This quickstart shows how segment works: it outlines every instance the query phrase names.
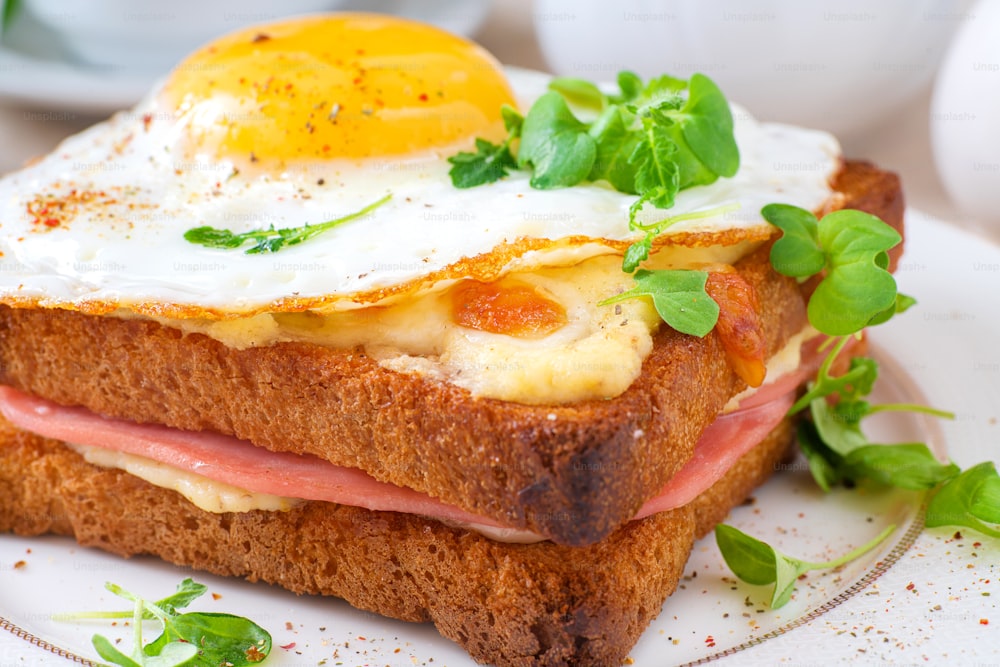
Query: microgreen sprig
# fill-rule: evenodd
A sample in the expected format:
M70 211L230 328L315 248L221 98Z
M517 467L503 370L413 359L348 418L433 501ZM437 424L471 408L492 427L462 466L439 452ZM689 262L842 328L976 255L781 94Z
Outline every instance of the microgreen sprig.
M187 230L184 235L185 241L217 249L237 249L248 243L255 244L244 252L248 254L276 253L285 247L298 244L341 225L365 216L386 203L391 199L391 193L357 211L338 218L321 223L304 225L297 227L277 229L272 226L265 230L255 230L239 233L226 229L220 229L209 226L201 226Z
M1000 538L1000 531L997 526L1000 522L1000 478L993 462L983 462L948 480L932 497L926 512L925 525L929 527L952 526L966 527L996 538Z
M228 614L201 612L178 613L178 609L185 607L208 590L205 586L188 578L179 584L175 593L155 602L151 602L112 583L106 583L106 589L118 596L133 602L133 610L116 612L83 612L55 615L56 620L72 621L96 619L132 619L134 648L131 655L126 655L104 636L95 634L91 641L101 658L121 667L215 667L219 665L241 667L261 663L272 650L272 639L268 632L247 618ZM163 625L163 633L149 644L143 644L143 620L156 620Z
M883 542L897 528L894 524L888 526L878 535L867 543L838 558L824 562L809 562L783 554L764 542L750 536L729 525L721 524L715 528L715 537L728 566L742 580L755 585L774 585L770 603L771 608L779 608L790 600L796 581L806 572L839 567L869 552Z
M728 102L712 80L698 73L687 81L667 76L652 79L646 85L635 73L623 72L618 75L619 94L606 94L592 82L566 77L553 79L547 92L539 97L522 119L509 106L502 110L507 136L499 145L477 139L475 153L462 152L452 157L450 175L455 186L465 188L490 183L505 177L513 167L531 171L531 186L538 189L568 187L582 182L604 180L621 192L640 196L629 210L631 224L647 202L659 208L670 208L678 191L734 175L739 168L739 153L733 133L733 120ZM570 105L597 115L591 122L579 119ZM513 147L516 139L520 142L515 154Z
M655 310L667 324L679 332L701 337L710 332L717 322L719 315L719 306L706 292L708 273L702 271L681 269L675 270L658 270L654 271L639 269L633 276L635 284L633 288L602 301L597 305L607 305L642 296L651 296Z
M870 442L860 426L863 419L879 412L910 411L951 419L950 412L908 403L871 404L867 399L879 374L876 360L860 356L851 360L848 369L836 377L831 371L849 343L866 327L883 323L908 309L916 301L897 292L895 281L888 272L888 250L900 241L898 233L873 216L855 211L838 211L818 220L812 213L792 206L776 204L765 207L761 214L784 233L772 246L771 262L777 272L803 280L821 276L807 307L808 320L817 329L831 336L827 354L805 394L790 408L790 415L808 408L810 419L799 423L798 442L816 482L825 492L838 484L871 484L930 493L925 519L926 527L958 525L1000 538L1000 479L992 462L980 464L964 472L953 462L941 462L924 443L877 444ZM783 555L764 543L722 524L716 530L717 542L727 563L741 579L758 584L776 583L770 604L774 609L788 602L797 577L816 566ZM866 552L868 545L826 565L841 564Z
M888 251L902 240L898 232L875 216L856 210L841 210L829 213L819 221L811 211L785 204L770 204L761 210L762 217L785 233L772 246L770 258L775 270L785 275L802 279L824 273L808 303L808 318L813 327L826 334L837 336L855 333L872 324L887 320L897 309L897 293L895 280L888 269Z
M517 162L511 151L511 144L520 137L521 129L524 119L511 107L505 105L500 109L508 135L502 143L496 144L481 138L475 139L476 153L461 152L449 158L449 162L453 165L449 172L453 185L458 188L469 188L498 180L508 175L510 169L517 169Z

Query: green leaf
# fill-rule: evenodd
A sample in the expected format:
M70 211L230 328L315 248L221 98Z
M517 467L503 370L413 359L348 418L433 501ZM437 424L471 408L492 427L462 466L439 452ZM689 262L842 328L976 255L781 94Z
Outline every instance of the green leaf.
M810 299L807 312L810 323L819 330L830 335L842 335L860 331L882 312L896 303L896 284L894 278L884 267L879 259L887 250L900 242L901 236L891 227L872 215L856 210L841 210L826 215L818 227L819 240L828 258L828 274L820 283Z
M985 476L974 492L970 506L970 512L984 522L1000 524L1000 478L993 474Z
M771 546L732 527L725 524L718 524L715 529L716 540L723 557L730 568L740 579L754 585L762 585L775 584L770 604L773 609L779 608L789 601L798 577L810 569L816 569L813 565L781 554Z
M176 641L165 644L157 654L148 656L142 663L147 667L218 667L227 663L221 662L208 663L202 660L197 645L180 641Z
M957 526L970 528L993 537L1000 537L1000 531L988 524L1000 524L1000 506L997 502L1000 497L1000 483L994 463L984 462L969 469L945 483L930 501L925 517L926 527Z
M857 210L840 210L826 215L818 224L810 211L787 205L773 204L764 207L761 212L763 217L783 231L783 236L772 246L771 263L782 274L802 278L821 273L825 268L826 274L811 296L807 312L811 325L827 335L843 335L857 332L869 325L883 322L913 304L909 296L898 300L895 280L886 269L888 262L887 251L901 241L900 235L891 227L872 215Z
M124 667L143 667L143 664L137 662L128 656L119 651L108 639L100 635L94 635L92 638L92 643L95 649L102 659L106 660L110 663Z
M858 447L847 454L843 461L843 475L856 481L867 480L893 487L912 490L929 490L959 473L959 467L952 463L941 464L924 443L907 443L889 445L875 444Z
M687 103L680 110L684 117L680 125L684 139L694 154L710 171L719 176L730 177L737 173L740 162L739 151L733 133L734 126L729 104L717 85L709 78L701 74L695 73L688 82L689 92Z
M533 188L548 189L575 185L585 179L591 170L596 158L596 142L588 133L588 127L574 116L561 96L553 90L544 94L535 101L524 120L517 162L521 168L531 164L534 171L530 183Z
M635 177L637 168L630 158L636 152L636 146L643 140L641 131L627 128L630 121L625 118L626 112L620 107L611 107L606 113L602 114L591 128L590 133L596 143L596 157L588 177L590 181L606 180L618 191L632 194L636 193Z
M594 109L599 111L605 108L608 102L607 96L602 92L598 86L589 81L572 77L557 77L550 82L548 88L558 93L571 104L583 108Z
M505 104L501 108L501 114L505 128L508 133L508 137L503 144L508 146L513 139L520 137L524 119L518 111L509 105Z
M617 104L622 104L634 101L640 97L643 93L644 86L640 77L634 73L629 71L620 71L617 77L617 83L621 92L619 96L612 98L612 101Z
M826 445L820 436L813 422L806 420L800 420L797 430L797 441L809 467L811 475L818 485L824 492L828 492L843 481L843 477L839 471L841 465L842 457Z
M767 585L776 581L777 558L774 549L769 545L727 524L718 524L715 529L716 540L725 561L734 574L742 580L753 585Z
M851 337L847 336L840 339L825 359L819 370L815 381L809 383L808 390L790 409L791 415L817 400L835 394L840 397L840 401L835 409L838 413L838 418L843 419L851 415L856 414L852 421L856 424L863 417L870 413L865 404L861 406L861 399L870 394L878 375L878 365L875 360L867 357L855 357L850 360L848 370L840 376L830 376L830 369Z
M162 635L145 647L145 654L152 656L161 655L162 651L181 640L199 648L197 657L191 664L200 667L216 667L221 664L229 664L238 667L259 663L272 649L272 639L269 633L247 618L228 614L191 612L174 617L167 623Z
M642 138L636 143L628 162L636 167L635 176L635 189L642 197L641 201L650 203L659 208L670 208L673 204L675 195L680 189L680 171L676 159L678 148L668 129L644 119Z
M761 213L765 220L782 230L783 235L773 244L770 255L770 261L775 270L783 275L799 278L808 277L819 273L826 267L826 258L819 246L818 229L818 220L812 212L798 207L785 204L769 204L762 209Z
M661 318L670 326L679 332L700 337L707 335L714 327L719 315L719 305L704 291L708 276L707 272L688 270L659 270L653 271L641 269L634 274L635 287L623 293L602 301L597 305L606 305L638 297L647 296L652 298L654 306Z
M904 312L917 303L913 297L903 294L897 293L895 302L883 311L874 317L869 321L868 326L875 326L886 322L896 315Z
M642 262L648 259L654 236L648 233L641 241L634 243L627 248L623 258L623 271L627 273L631 273L635 271Z
M824 443L833 451L841 456L845 456L853 450L871 444L861 430L857 419L846 418L844 414L838 412L824 399L820 398L812 401L810 405L810 413L818 434Z
M355 212L336 219L321 223L293 228L258 230L236 234L229 230L213 228L209 226L196 227L186 231L183 236L188 242L216 249L235 249L249 242L256 244L244 252L247 254L274 253L286 246L298 244L350 221L363 217L390 200L392 195L387 195L381 199Z
M863 555L885 540L895 529L895 525L891 525L868 543L838 558L825 562L807 562L781 553L769 545L726 524L718 524L715 529L716 540L725 561L737 577L753 585L766 585L774 583L770 604L773 609L779 608L789 601L796 582L800 576L810 571L838 567Z
M453 166L448 172L454 186L461 189L469 188L497 181L508 175L508 169L516 168L516 162L505 144L497 145L482 139L476 139L475 143L477 149L476 153L461 152L447 159Z
M167 613L172 615L175 614L177 609L184 608L190 605L193 601L206 593L208 589L205 585L195 582L190 578L186 578L178 585L175 593L153 603L156 606L162 609Z

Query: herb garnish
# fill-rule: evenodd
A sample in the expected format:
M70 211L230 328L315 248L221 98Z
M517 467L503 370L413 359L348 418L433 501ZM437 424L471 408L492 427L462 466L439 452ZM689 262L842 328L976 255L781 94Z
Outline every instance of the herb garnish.
M861 556L877 546L895 530L896 525L890 525L868 543L836 559L826 562L808 562L783 554L767 544L725 524L719 524L715 529L715 537L728 566L740 579L755 585L775 584L770 603L771 608L779 608L789 601L797 579L808 571L836 568Z
M927 492L931 493L925 516L925 526L963 526L1000 538L1000 507L1000 477L992 463L983 463L963 472L952 462L941 463L924 443L872 444L860 428L864 417L884 411L912 411L952 419L952 413L912 404L871 404L867 400L879 372L876 360L864 357L852 358L848 370L836 377L830 371L848 343L866 327L884 323L916 302L897 292L894 278L888 272L888 250L900 240L898 233L873 216L856 211L836 211L818 221L809 211L786 205L769 205L762 210L763 217L783 230L783 236L772 246L771 263L778 272L804 280L823 274L810 299L807 313L811 326L831 336L829 350L814 381L808 384L807 392L790 408L790 415L808 408L810 419L799 424L798 441L815 481L825 492L837 484L868 484ZM751 584L776 584L770 602L775 609L789 601L796 579L807 570L838 566L867 552L892 532L890 528L867 545L828 564L812 564L781 554L768 545L731 527L722 524L716 528L716 539L724 558L736 575Z
M57 620L112 619L131 619L135 644L131 655L124 655L112 642L102 635L94 635L92 642L99 655L105 660L122 667L178 667L182 666L213 667L224 665L239 667L261 663L271 651L272 639L269 633L247 618L228 614L200 612L178 613L178 609L186 607L207 591L207 587L187 577L177 588L175 593L155 602L150 602L110 582L105 585L107 590L134 603L132 611L112 612L86 612L56 615ZM158 620L163 626L162 635L143 646L143 620Z
M185 232L184 237L188 242L218 249L236 249L249 242L255 243L252 247L246 250L245 254L275 253L287 246L298 244L341 225L364 216L391 200L391 194L355 212L326 222L315 224L306 224L299 227L275 229L273 225L268 229L237 233L227 229L220 229L209 226L196 227Z
M644 84L638 76L628 71L618 74L619 94L608 95L591 82L565 77L552 79L548 92L538 98L523 118L508 106L502 110L508 136L500 145L477 139L477 153L460 153L448 159L453 166L449 173L455 187L466 188L491 183L507 175L510 168L531 170L531 186L538 189L566 187L586 181L604 180L623 193L640 195L631 208L630 225L647 202L659 208L671 208L677 192L691 186L712 183L720 177L732 177L739 168L739 154L733 133L733 120L728 102L711 79L696 73L687 81L663 75ZM579 119L569 105L597 114L591 123ZM516 139L520 140L516 156L511 146Z
M875 216L856 210L840 210L828 214L819 222L811 211L784 204L771 204L762 209L761 216L784 232L771 249L771 262L777 272L793 277L805 279L825 271L825 276L813 293L808 304L808 319L815 328L828 335L852 334L871 324L876 324L879 317L888 319L896 310L896 282L887 269L889 260L887 251L902 241L899 233Z
M654 271L639 269L634 275L635 287L601 302L597 305L611 304L641 296L651 296L655 310L667 324L679 332L700 337L707 335L714 327L719 317L719 306L706 292L708 273L703 271L681 269L675 270L658 270Z

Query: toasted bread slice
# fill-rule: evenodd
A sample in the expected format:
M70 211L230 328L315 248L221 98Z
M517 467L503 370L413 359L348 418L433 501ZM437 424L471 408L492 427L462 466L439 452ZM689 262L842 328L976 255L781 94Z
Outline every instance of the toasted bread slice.
M335 464L359 468L382 481L418 490L508 526L532 530L558 543L577 546L597 543L623 524L687 462L702 431L745 385L729 366L716 333L698 339L663 327L637 381L619 397L557 406L532 406L476 397L452 385L386 369L360 351L289 342L238 351L200 334L188 334L147 320L123 319L60 310L0 307L0 382L64 405L81 405L106 416L197 431L208 430L232 435L272 450L314 454ZM737 270L758 291L768 354L772 354L805 325L804 297L794 280L778 275L768 263L766 245L737 264ZM847 162L835 182L829 208L862 208L901 228L903 204L897 177L863 162Z
M679 582L692 546L773 471L787 451L792 431L788 418L717 483L690 505L629 523L594 545L573 548L552 543L507 544L417 516L310 501L288 512L207 513L176 493L156 487L123 471L96 467L62 444L23 432L0 420L0 530L26 535L54 533L74 536L81 543L124 556L151 554L170 562L218 574L274 583L297 593L330 595L344 598L355 607L408 621L432 621L442 634L463 646L477 661L499 665L619 665Z

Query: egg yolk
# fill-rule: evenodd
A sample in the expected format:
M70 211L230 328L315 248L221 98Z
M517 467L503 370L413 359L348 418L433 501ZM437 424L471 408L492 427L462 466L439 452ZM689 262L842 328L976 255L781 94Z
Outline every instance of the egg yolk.
M343 158L366 158L401 156L470 144L476 136L498 141L504 134L500 111L503 104L515 105L513 94L499 64L481 47L436 28L400 18L370 14L337 14L294 19L241 31L225 36L193 53L172 72L163 91L163 104L177 113L187 151L248 162L298 162Z

